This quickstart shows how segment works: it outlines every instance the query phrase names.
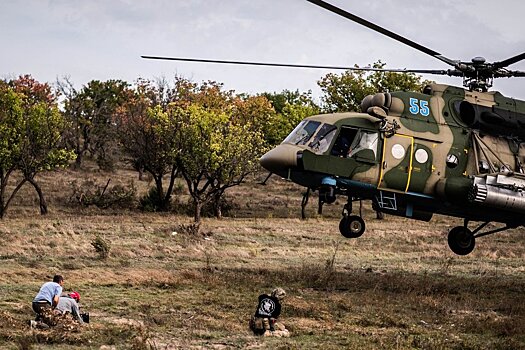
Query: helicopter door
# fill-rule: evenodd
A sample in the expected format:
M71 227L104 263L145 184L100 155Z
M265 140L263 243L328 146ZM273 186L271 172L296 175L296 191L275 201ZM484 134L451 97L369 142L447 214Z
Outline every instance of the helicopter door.
M382 165L378 187L380 189L388 189L406 192L410 184L410 180L412 169L412 163L414 144L413 137L404 135L394 134L393 136L384 139L382 159L381 165Z

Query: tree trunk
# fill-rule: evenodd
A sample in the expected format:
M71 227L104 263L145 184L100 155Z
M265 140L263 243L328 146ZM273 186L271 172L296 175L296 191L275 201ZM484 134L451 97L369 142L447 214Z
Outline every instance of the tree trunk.
M38 194L39 198L40 209L41 215L46 215L48 212L47 204L44 197L43 193L40 187L36 181L32 178L30 178L26 180L29 181L33 186Z
M216 194L214 198L213 207L214 205L214 212L215 216L217 219L221 219L222 217L222 207L221 203L222 195L220 194Z
M217 201L215 205L215 215L217 219L222 219L222 210L220 201Z
M4 206L4 202L6 182L9 176L4 176L4 171L0 167L0 219L3 219L4 214L5 210Z
M4 219L3 218L5 214L6 213L11 201L15 196L19 190L25 183L27 181L25 178L20 181L12 192L6 202L5 199L6 194L5 190L5 187L7 183L7 180L8 176L1 180L4 182L1 191L2 202L0 210L0 218ZM5 200L5 205L4 203Z
M81 167L83 155L82 153L78 152L76 155L75 163L74 168L77 170L79 170Z
M194 221L196 224L200 224L201 218L202 202L199 200L194 199Z
M166 211L168 207L168 202L167 202L163 192L162 175L160 176L154 176L157 192L158 209L161 211Z
M173 165L171 170L169 183L165 196L167 204L168 202L169 204L170 200L173 190L175 181L175 179L178 173L176 165Z

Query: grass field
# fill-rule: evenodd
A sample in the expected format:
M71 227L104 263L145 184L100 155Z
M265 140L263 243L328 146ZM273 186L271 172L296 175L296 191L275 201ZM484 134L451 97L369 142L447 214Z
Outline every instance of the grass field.
M301 189L282 180L272 179L267 186L258 185L255 178L228 195L236 204L233 217L203 220L199 234L192 232L191 218L178 214L143 213L138 211L87 209L67 204L71 180L95 177L103 183L110 177L114 183L136 177L130 170L112 174L66 172L41 177L50 206L50 215L39 216L36 198L29 188L24 190L0 225L0 347L16 349L227 349L231 348L268 349L525 349L525 236L520 229L478 239L474 253L464 257L455 256L447 247L446 236L449 226L460 224L460 220L437 216L429 223L389 217L378 221L365 203L366 233L359 239L345 240L337 230L342 202L326 208L324 217L317 216L314 200L309 208L309 220L300 220ZM77 290L82 294L82 306L91 316L90 325L69 331L60 328L44 331L30 330L26 322L33 317L30 304L40 285L56 273L64 274L66 291ZM287 290L281 320L291 332L291 338L262 338L253 336L247 328L248 320L255 310L258 295L278 286ZM96 238L109 245L109 255L106 259L92 244ZM137 190L144 193L149 183L136 181Z

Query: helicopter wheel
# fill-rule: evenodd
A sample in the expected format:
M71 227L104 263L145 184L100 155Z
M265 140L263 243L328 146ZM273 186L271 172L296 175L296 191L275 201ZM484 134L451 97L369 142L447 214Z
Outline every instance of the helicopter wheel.
M339 229L342 235L347 238L358 238L364 233L365 229L365 224L364 220L360 217L355 215L345 216L340 220Z
M462 226L457 226L450 230L448 237L448 243L450 248L455 254L460 255L466 255L473 251L475 244L475 238L471 230L466 227Z

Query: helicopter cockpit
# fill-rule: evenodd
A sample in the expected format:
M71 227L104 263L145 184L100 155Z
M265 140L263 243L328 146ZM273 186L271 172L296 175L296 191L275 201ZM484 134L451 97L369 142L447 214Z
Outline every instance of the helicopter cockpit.
M375 131L343 126L330 152L331 155L346 158L356 158L362 160L366 159L372 161L376 160L378 146L379 134Z
M282 143L284 144L305 145L313 152L317 154L322 154L327 151L337 131L337 127L330 124L312 120L303 120L285 139Z
M334 125L314 120L303 120L285 139L281 144L288 144L306 146L309 150L318 155L326 154L329 150L329 155L345 158L356 158L374 161L377 156L377 152L379 136L378 132L352 127L341 126L338 134L338 128ZM335 142L332 140L337 136Z

